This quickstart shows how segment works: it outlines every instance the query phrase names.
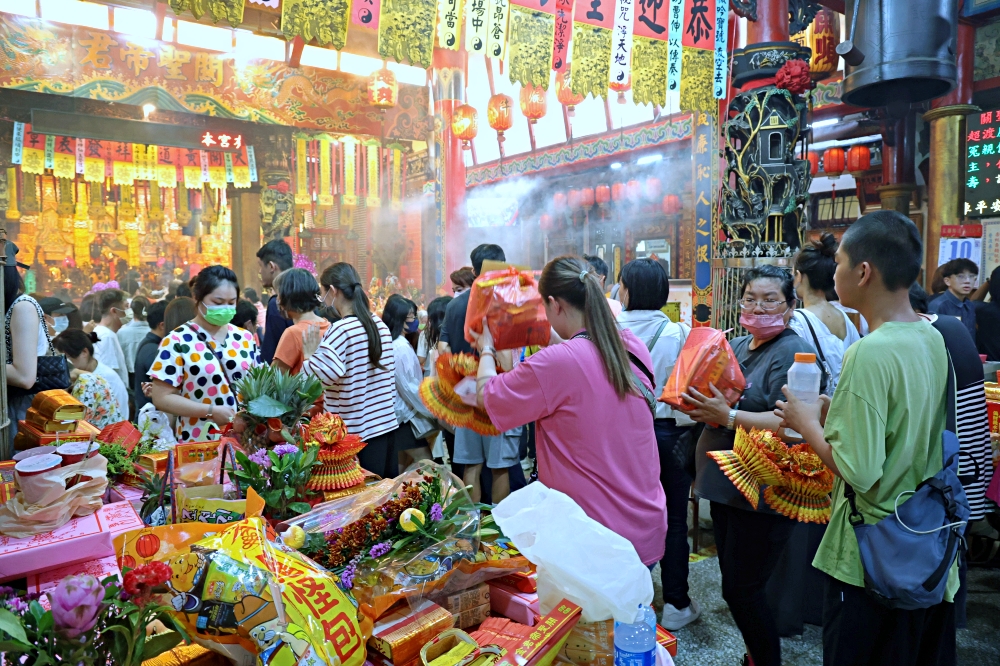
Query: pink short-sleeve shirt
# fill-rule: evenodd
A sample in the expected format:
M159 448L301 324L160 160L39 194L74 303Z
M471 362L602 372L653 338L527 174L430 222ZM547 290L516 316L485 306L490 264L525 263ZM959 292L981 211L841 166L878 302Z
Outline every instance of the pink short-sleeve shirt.
M588 516L631 541L644 564L650 565L662 559L667 527L666 501L659 477L659 460L651 413L643 397L631 394L620 400L609 382L596 346L588 339L577 338L541 350L510 371L491 379L484 388L485 407L494 425L502 432L535 420L539 479L547 486L568 494L581 506ZM651 371L652 363L648 350L629 330L621 331L627 348ZM652 389L644 375L643 382Z

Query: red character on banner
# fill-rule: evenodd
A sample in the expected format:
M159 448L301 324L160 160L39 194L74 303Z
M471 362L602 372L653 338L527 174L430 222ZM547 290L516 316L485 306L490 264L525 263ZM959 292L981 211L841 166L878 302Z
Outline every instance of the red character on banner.
M712 23L708 18L708 0L691 0L688 11L688 19L685 34L691 36L694 45L696 46L713 35Z

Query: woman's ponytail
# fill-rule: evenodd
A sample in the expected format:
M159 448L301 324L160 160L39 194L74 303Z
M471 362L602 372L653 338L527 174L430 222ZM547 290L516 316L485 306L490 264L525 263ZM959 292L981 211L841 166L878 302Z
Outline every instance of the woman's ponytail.
M371 363L379 369L385 369L380 361L382 354L382 344L380 334L371 313L369 300L360 283L360 277L355 269L350 263L340 262L327 267L321 275L320 282L327 289L334 287L343 293L345 298L351 301L353 314L361 324L366 333L368 344L368 356Z
M552 260L544 267L539 283L539 292L546 300L550 297L559 298L582 311L585 325L588 335L597 348L609 381L621 399L629 393L637 393L629 357L616 322L600 286L599 279L587 262L570 256L563 256Z

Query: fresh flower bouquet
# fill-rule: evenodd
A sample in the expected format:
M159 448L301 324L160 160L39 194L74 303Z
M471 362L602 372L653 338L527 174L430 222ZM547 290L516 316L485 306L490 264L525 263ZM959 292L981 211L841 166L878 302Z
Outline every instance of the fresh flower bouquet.
M237 414L233 424L233 432L241 438L244 445L250 452L282 442L293 442L314 403L323 393L322 383L315 377L302 373L293 375L268 365L261 365L250 369L235 386L239 402Z
M170 567L161 562L153 562L125 572L121 583L113 576L100 581L90 574L66 577L48 594L49 611L39 601L40 595L17 595L11 587L0 587L0 649L11 663L22 663L43 666L50 664L73 664L87 666L137 666L189 639L188 634L170 613L171 609L154 601L154 595L165 591L172 574ZM173 631L147 636L147 626L158 620Z
M241 494L252 487L266 502L265 516L272 519L281 520L309 511L312 507L305 501L313 493L307 488L314 468L318 463L319 447L285 442L269 450L262 448L249 455L239 451L235 452L236 468L226 468L230 476L240 487Z

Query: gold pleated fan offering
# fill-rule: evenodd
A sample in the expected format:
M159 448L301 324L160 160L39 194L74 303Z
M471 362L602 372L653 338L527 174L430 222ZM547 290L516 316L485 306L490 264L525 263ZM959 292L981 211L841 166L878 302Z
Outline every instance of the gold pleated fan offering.
M419 392L422 401L434 417L454 427L466 428L485 436L494 436L500 434L483 409L466 404L455 392L455 385L466 377L476 378L478 370L478 359L470 354L452 354L446 353L440 355L435 365L437 376L425 378L420 385Z
M713 451L708 454L753 507L758 508L762 489L765 502L774 511L800 522L826 523L829 519L831 507L830 494L833 484L833 475L806 443L789 448L770 431L754 429L748 432L739 427L732 450Z

